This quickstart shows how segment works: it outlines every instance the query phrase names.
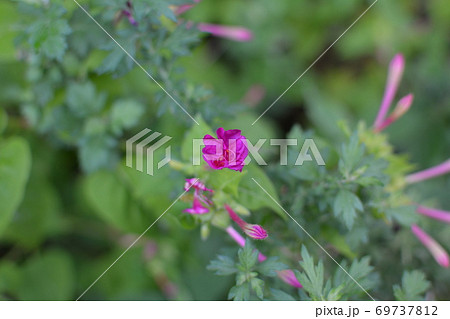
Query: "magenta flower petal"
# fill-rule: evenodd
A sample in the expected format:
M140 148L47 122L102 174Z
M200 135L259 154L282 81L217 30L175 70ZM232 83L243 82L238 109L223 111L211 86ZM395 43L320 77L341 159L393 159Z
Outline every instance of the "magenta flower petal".
M422 171L406 176L406 181L409 183L414 183L418 182L438 176L445 174L450 172L450 159L438 165Z
M204 214L209 212L209 209L203 206L198 197L194 195L193 206L192 208L185 209L184 212L192 214Z
M286 283L294 287L298 288L302 288L302 286L301 284L296 277L294 272L290 269L286 269L286 270L277 271L277 274L280 279Z
M227 168L238 171L242 171L246 157L248 156L248 151L246 138L242 135L240 130L229 130L225 131L222 127L216 130L217 139L210 135L204 135L203 141L205 145L202 151L204 159L212 169L220 169Z
M443 267L448 268L450 265L450 259L447 253L438 242L437 242L417 225L411 225L411 229L413 233L430 252L433 256L437 263Z
M197 190L213 192L213 190L206 188L206 187L199 179L195 178L190 178L192 179L186 179L185 185L184 188L185 191L189 190L191 187Z
M184 212L192 214L204 214L209 212L208 206L212 205L212 201L206 197L202 192L205 191L213 192L213 190L209 189L197 178L193 178L187 179L184 186L184 190L187 191L193 188L194 190L193 206L190 208L184 210Z
M386 117L386 116L394 98L403 74L404 67L405 63L403 55L397 54L392 60L389 67L388 76L384 94L382 102L374 124L374 128L378 129Z
M425 216L449 223L450 223L450 212L445 211L427 207L423 206L418 206L417 208L417 212Z
M209 33L215 36L226 38L237 41L241 42L245 42L249 41L254 37L251 31L245 28L241 27L237 27L218 25L214 24L200 23L198 25L198 29L203 32Z
M244 233L251 238L260 240L264 239L268 237L266 230L259 225L255 224L247 224L243 229Z

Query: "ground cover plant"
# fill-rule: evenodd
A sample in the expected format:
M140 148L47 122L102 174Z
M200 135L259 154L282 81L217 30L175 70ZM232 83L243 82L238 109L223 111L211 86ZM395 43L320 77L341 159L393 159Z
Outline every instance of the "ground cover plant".
M7 0L0 4L0 300L448 300L450 296L449 250L450 236L450 158L449 56L450 6L446 1L278 0L217 1L157 0ZM155 134L140 151L128 152L140 132L142 138Z

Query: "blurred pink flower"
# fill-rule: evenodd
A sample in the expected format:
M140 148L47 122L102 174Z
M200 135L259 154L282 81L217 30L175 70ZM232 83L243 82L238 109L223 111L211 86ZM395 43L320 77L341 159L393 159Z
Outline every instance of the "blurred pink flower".
M435 177L445 174L450 172L450 159L438 165L422 171L406 176L406 181L409 183L414 183L418 182Z
M205 160L212 169L220 169L227 168L241 172L243 168L245 160L248 154L246 138L241 134L241 130L234 129L225 131L223 128L219 128L216 132L218 137L217 139L210 135L205 135L203 139L205 146L202 150L204 160Z
M241 42L245 42L250 41L253 37L252 32L246 28L242 27L228 26L214 24L200 23L197 26L200 31L212 34L212 35L229 39Z
M450 212L445 211L427 207L423 206L418 206L416 211L420 214L435 219L448 223L450 223Z
M239 227L243 230L245 234L251 238L260 240L263 239L267 238L268 235L264 228L259 225L255 224L249 224L247 223L238 216L231 208L228 204L224 204L225 208L229 214L230 218L235 222L237 223Z
M374 123L374 127L377 131L385 119L396 93L403 74L405 63L404 58L402 54L397 54L391 61L389 68L387 81L385 90L383 98L378 114Z
M203 23L199 23L197 26L198 29L203 32L209 33L215 36L230 39L235 41L244 42L250 41L254 37L251 31L244 27L228 26L215 24ZM176 15L180 15L194 7L197 4L186 4L175 7L174 12ZM186 25L187 29L191 27L193 23L190 20ZM193 0L197 3L201 0Z
M189 188L194 188L193 206L184 210L184 212L192 214L204 214L209 212L209 208L207 207L213 203L203 194L203 191L213 192L213 190L209 189L201 182L200 182L198 178L193 178L191 179L186 179L184 187L185 191L191 190Z
M448 255L446 251L442 247L439 243L438 243L430 236L418 226L414 224L410 227L413 233L430 252L440 266L447 268L450 266L450 260Z
M383 121L382 121L380 125L374 128L376 132L379 132L383 130L391 124L397 120L407 112L412 104L413 100L413 94L408 94L399 101L396 106L393 112Z
M280 278L286 283L294 287L298 288L302 288L302 286L295 275L295 273L290 269L285 269L287 270L277 271L277 272L278 277Z

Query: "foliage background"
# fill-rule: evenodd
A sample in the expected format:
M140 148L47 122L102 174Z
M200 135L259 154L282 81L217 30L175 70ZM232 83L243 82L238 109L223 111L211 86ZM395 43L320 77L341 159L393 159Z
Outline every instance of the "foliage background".
M120 254L128 245L160 215L181 192L184 176L166 167L153 177L142 176L120 164L124 154L124 141L144 127L172 136L175 152L180 158L182 140L192 123L115 45L72 1L52 1L44 7L37 1L7 1L0 2L0 298L6 300L75 300ZM254 32L253 41L240 43L213 37L173 24L166 1L148 0L136 1L135 6L141 9L139 33L123 21L115 28L112 22L125 1L87 1L81 1L146 68L194 114L201 114L211 127L245 128L297 78L372 2L359 0L301 1L287 0L203 1L182 17L193 21L245 26ZM408 114L386 130L397 153L406 153L417 168L425 168L444 161L450 148L449 41L450 4L445 0L380 1L267 113L255 128L244 131L248 137L285 137L296 123L332 143L340 143L346 139L338 128L337 119L346 120L352 128L361 120L371 124L375 117L384 87L387 66L394 53L402 52L406 59L406 69L399 96L413 91L416 100ZM205 268L218 253L235 255L237 249L221 230L212 228L208 240L202 240L193 221L179 213L188 204L180 202L85 295L84 299L119 300L210 300L225 299L234 282L232 277L219 277ZM378 272L385 273L394 269L387 283L400 284L403 270L420 269L434 286L429 298L450 299L450 272L438 267L407 229L396 234L394 242L387 238L367 243L359 257L369 254L376 260ZM444 209L450 209L449 175L414 186L410 191L417 202ZM425 221L426 229L449 250L450 234L446 225ZM242 99L252 85L260 85L267 91L262 101L255 106L246 105ZM282 193L284 176L280 173L275 173L274 186L282 202L292 204ZM271 222L266 209L261 209L256 221ZM376 293L379 299L393 299L393 293L381 290ZM309 244L307 237L294 244L300 254L300 244ZM310 251L314 257L325 261L327 257ZM318 238L333 248L332 239Z

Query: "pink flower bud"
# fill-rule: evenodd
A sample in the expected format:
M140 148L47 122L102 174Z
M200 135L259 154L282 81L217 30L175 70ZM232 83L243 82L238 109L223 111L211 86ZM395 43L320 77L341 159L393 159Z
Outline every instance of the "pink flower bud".
M404 68L405 63L403 55L397 54L391 61L389 68L387 81L383 98L378 114L374 123L374 128L377 129L380 127L385 119L396 93L403 74Z
M430 252L440 266L447 268L450 266L450 260L448 255L446 251L442 247L439 243L438 243L430 236L417 225L411 225L411 229L413 233Z
M244 233L248 236L254 239L260 240L265 239L268 235L266 231L259 225L255 224L246 224L243 229Z
M263 239L267 238L268 235L264 228L259 225L255 224L249 224L247 223L238 216L231 208L228 204L223 205L227 211L228 212L231 219L243 230L245 234L251 238L256 239Z
M241 27L237 27L218 25L214 24L200 23L198 25L198 29L203 32L209 33L215 36L226 38L237 41L241 42L245 42L249 41L254 37L251 31L245 28Z
M302 286L301 284L296 277L294 272L290 269L285 269L287 270L277 271L277 273L278 277L283 281L288 284L294 287L298 288L302 288Z
M408 94L408 95L402 98L397 104L393 112L377 127L375 127L375 132L379 132L383 130L402 116L408 111L413 101L413 94Z
M418 206L417 208L417 212L425 216L449 223L450 223L450 212L445 211L431 208L423 206Z
M418 182L438 176L445 174L450 172L450 159L438 165L422 171L406 176L406 179L407 183L414 183Z

